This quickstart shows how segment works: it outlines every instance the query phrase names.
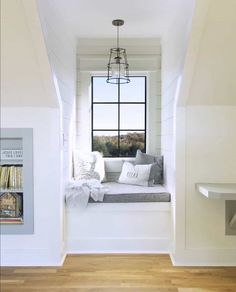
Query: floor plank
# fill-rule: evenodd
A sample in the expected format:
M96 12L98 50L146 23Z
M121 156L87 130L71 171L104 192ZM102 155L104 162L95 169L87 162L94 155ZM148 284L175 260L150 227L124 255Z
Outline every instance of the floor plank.
M236 292L236 267L231 267L227 268L221 267L217 268L201 267L173 267L168 255L109 255L73 255L67 256L63 267L54 268L43 267L1 268L0 292L29 292L27 291L36 292L44 291L51 292L78 292L82 291L89 292L114 292L118 291L127 292L225 292Z

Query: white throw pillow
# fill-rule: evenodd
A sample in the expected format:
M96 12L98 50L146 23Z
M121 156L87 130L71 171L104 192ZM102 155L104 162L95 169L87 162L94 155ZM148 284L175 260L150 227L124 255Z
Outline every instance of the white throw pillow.
M77 152L74 152L73 158L74 162L74 178L77 180L83 179L87 180L92 179L96 179L100 181L104 181L105 177L105 168L104 161L102 156L99 152L95 151L94 152L87 154L81 154Z
M92 179L100 179L100 177L98 173L94 171L95 167L96 159L96 157L91 155L92 154L86 155L82 155L82 157L79 153L75 152L73 156L74 168L74 177L76 180L85 179L85 180Z
M152 165L153 164L141 165L133 165L132 163L128 162L124 162L120 176L118 180L119 183L128 184L138 185L143 186L148 186L148 183L150 172Z
M105 180L105 165L103 157L101 153L97 151L93 151L91 155L95 157L95 164L94 171L99 174L100 180L99 178L100 182L106 181Z

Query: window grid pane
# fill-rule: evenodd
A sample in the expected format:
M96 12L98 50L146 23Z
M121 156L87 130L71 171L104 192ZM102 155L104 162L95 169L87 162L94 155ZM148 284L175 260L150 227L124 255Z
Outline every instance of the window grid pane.
M140 76L141 77L136 76L138 77L130 77L130 83L126 84L125 88L124 86L122 86L120 88L120 101L123 102L145 102L145 78Z
M123 129L137 129L141 130L145 129L145 105L141 104L121 104L120 107L120 128Z
M105 157L117 157L119 153L118 148L118 142L119 136L118 131L93 131L93 151L97 151L102 152Z
M94 104L93 107L93 118L94 130L103 129L118 129L118 105L116 104ZM108 120L109 122L109 123L107 122Z
M143 131L120 131L120 152L121 156L127 157L131 157L136 155L137 150L140 149L141 151L145 151L145 132Z
M96 102L107 102L105 101L114 102L118 102L117 86L112 86L106 82L106 77L100 76L99 78L98 76L93 78L93 101Z

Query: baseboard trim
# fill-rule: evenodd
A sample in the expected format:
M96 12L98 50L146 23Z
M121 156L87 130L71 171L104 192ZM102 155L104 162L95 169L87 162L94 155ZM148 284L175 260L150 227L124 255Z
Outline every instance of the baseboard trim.
M67 257L67 253L65 253L62 257L61 261L60 262L59 266L63 266L66 258Z
M180 252L175 253L170 253L170 256L173 266L202 266L202 267L206 266L225 267L236 266L236 255L235 250L225 249L218 249L212 250L202 249L200 250L184 250Z
M57 256L54 251L47 249L39 249L35 248L37 249L2 249L1 252L1 266L8 266L6 267L18 266L62 266L66 257L66 253L62 253L61 257Z
M96 245L92 243L94 239L85 238L81 239L73 239L67 247L67 251L62 254L60 258L55 255L52 250L46 249L2 249L1 254L1 266L5 266L9 267L16 266L62 266L66 258L67 254L169 254L172 262L173 266L196 266L227 267L236 266L236 257L235 250L198 250L200 251L192 250L185 250L174 254L170 249L170 240L165 238L146 239L142 238L136 239L108 239L104 238L96 239Z
M154 253L160 253L169 254L170 250L171 243L169 238L68 238L67 245L67 251L66 249L67 254L73 254L94 253Z

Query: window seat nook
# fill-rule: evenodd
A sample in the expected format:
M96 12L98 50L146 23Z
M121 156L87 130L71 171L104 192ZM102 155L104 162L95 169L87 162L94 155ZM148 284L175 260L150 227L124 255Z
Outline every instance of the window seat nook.
M66 238L66 245L67 253L169 253L171 249L171 195L160 183L150 187L117 183L122 168L123 162L121 159L107 159L105 162L105 172L107 181L101 184L109 189L105 194L102 202L96 202L90 198L86 208L79 209L72 205L68 204L66 208L67 216L66 229L67 233ZM129 161L134 161L134 159L129 159Z

